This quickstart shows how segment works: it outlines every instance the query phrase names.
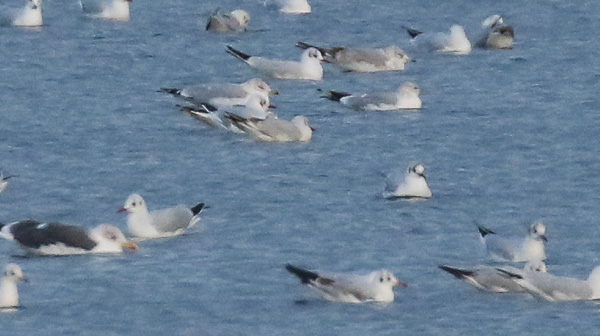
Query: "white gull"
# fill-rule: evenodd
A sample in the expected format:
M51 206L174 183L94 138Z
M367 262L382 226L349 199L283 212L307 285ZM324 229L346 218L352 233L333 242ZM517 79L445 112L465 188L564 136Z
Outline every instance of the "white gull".
M421 90L416 83L408 82L400 86L396 92L379 92L355 94L336 91L320 91L325 93L323 97L340 103L345 106L355 110L364 111L362 110L377 111L389 111L409 109L419 109L423 106L420 97Z
M80 5L85 14L89 14L90 16L107 20L118 21L130 21L130 3L133 0L80 0Z
M249 13L245 10L239 9L234 10L229 13L222 13L218 8L209 18L208 22L205 28L206 30L220 32L242 32L246 30L249 24L251 17Z
M43 19L42 0L27 0L25 7L19 10L13 10L6 13L2 13L0 16L0 26L9 26L32 27L38 27L43 25Z
M432 194L426 178L424 174L425 170L425 166L421 164L417 164L410 167L402 179L398 179L396 176L392 175L388 177L383 195L383 197L388 199L403 198L430 198Z
M470 53L472 49L470 42L463 27L459 25L453 25L448 33L443 32L429 33L425 33L409 28L404 27L412 38L411 43L420 49L428 51L435 51L451 53L464 55Z
M249 118L243 118L234 114L226 113L226 117L237 127L247 133L255 139L260 141L275 142L307 142L311 140L314 129L310 125L307 117L303 116L296 116L289 121L277 118L276 116L269 116L265 119Z
M540 222L530 224L528 236L524 237L507 237L497 234L493 231L480 225L477 225L481 238L484 243L489 254L493 260L498 261L527 262L525 261L546 260L545 248L546 236L546 227L544 223Z
M14 263L10 263L6 265L4 273L1 279L0 288L0 308L13 308L19 306L19 295L18 288L17 284L21 281L25 281L27 280L20 266Z

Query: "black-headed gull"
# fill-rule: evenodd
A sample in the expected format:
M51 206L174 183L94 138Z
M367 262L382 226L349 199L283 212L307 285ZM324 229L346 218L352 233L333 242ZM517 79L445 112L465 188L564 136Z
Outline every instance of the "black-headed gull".
M25 281L27 280L20 266L14 263L10 263L6 265L4 273L1 279L0 288L0 308L13 308L19 306L19 300L18 283L21 281Z
M130 21L130 3L133 0L80 0L80 5L83 11L91 16L107 20L120 21Z
M15 177L11 175L9 176L5 176L4 177L3 172L0 171L0 193L4 192L3 191L7 186L9 182L8 181L11 177Z
M242 32L246 30L249 24L251 17L249 13L245 10L239 9L234 10L229 13L223 13L218 9L209 17L208 22L205 28L207 30L219 32Z
M385 189L383 193L383 197L388 199L403 198L430 198L432 194L426 178L424 174L425 170L425 166L421 164L416 164L416 165L409 167L407 172L403 179L401 180L394 176L389 176L386 182Z
M197 107L184 106L180 110L187 113L196 119L214 128L222 128L237 133L243 133L243 131L233 124L230 119L226 117L226 114L236 115L237 116L244 119L254 119L263 120L270 116L275 116L274 112L270 111L269 108L274 106L269 105L267 100L262 96L254 95L249 98L248 103L244 106L232 106L220 108L206 104L202 104Z
M304 51L299 62L295 61L280 60L248 55L228 45L228 53L234 56L259 72L274 78L297 80L309 80L320 81L323 77L323 69L322 65L323 57L320 51L314 48L310 48Z
M323 97L340 103L345 106L358 111L389 111L411 109L420 109L422 106L422 101L420 97L421 90L416 83L408 82L400 86L396 92L380 92L353 94L344 92L334 91L319 91L324 92Z
M504 24L503 18L500 15L496 14L488 17L482 23L482 27L483 31L479 33L479 35L475 43L475 47L494 49L509 49L513 47L514 39L514 30L512 26Z
M530 273L520 274L500 269L509 277L522 286L524 290L537 297L550 301L575 301L600 300L600 266L596 266L591 272L588 278L584 280L571 277L559 276L553 275L549 273Z
M307 117L303 116L296 116L289 121L277 118L276 116L269 116L265 119L248 118L243 118L237 115L226 113L226 117L237 127L247 133L255 139L260 141L275 142L307 142L311 140L314 129L310 125Z
M331 276L323 276L317 273L288 264L285 269L299 278L302 284L306 284L315 289L327 300L348 303L378 302L387 303L394 302L395 296L393 288L399 286L405 287L407 286L404 282L400 281L388 270L383 270L375 271L365 275L357 275L343 274Z
M174 236L183 234L184 231L195 224L200 220L200 214L204 207L204 203L200 203L191 208L182 205L149 212L144 198L138 194L131 194L127 199L123 207L118 212L128 212L127 222L129 231L133 236L141 238L161 238Z
M470 42L463 27L459 25L453 25L448 33L443 32L429 33L424 33L410 28L404 27L412 38L410 43L421 49L428 51L435 51L451 53L464 55L470 53L472 49Z
M514 279L507 277L504 271L500 271L497 267L482 265L469 269L463 269L442 265L439 268L453 275L457 278L463 280L481 290L500 293L515 292L525 291ZM509 271L515 274L522 274L530 272L547 272L546 264L542 261L532 261L525 264L522 270L511 266L506 266L500 268Z
M276 0L279 7L279 12L286 14L309 14L312 12L312 8L308 0Z
M161 91L171 94L176 97L180 98L193 103L198 106L202 104L209 104L218 107L240 105L247 105L251 96L258 95L265 97L269 105L269 95L276 95L279 93L270 87L265 81L259 78L254 78L242 83L221 83L203 84L188 86L181 88L161 88Z
M122 232L115 226L108 224L101 224L87 232L83 229L79 227L58 223L48 223L31 220L24 220L22 221L6 224L0 224L0 237L10 240L14 240L21 248L29 254L44 255L66 255L95 253L99 254L116 253L122 253L124 248L137 250L138 246L134 243L126 239Z
M484 243L491 258L497 261L503 261L522 262L540 260L546 260L545 245L546 239L546 227L544 223L540 222L530 224L528 236L524 237L504 237L485 227L478 225L480 236Z
M27 0L24 8L18 10L14 10L7 13L2 13L0 16L0 26L9 26L32 27L38 27L43 25L42 0Z
M313 46L303 42L299 42L295 45L302 49L315 48L319 50L326 61L340 69L347 72L366 72L401 71L405 69L405 64L411 60L409 56L400 48L394 45L383 48L364 48L336 47L326 48Z

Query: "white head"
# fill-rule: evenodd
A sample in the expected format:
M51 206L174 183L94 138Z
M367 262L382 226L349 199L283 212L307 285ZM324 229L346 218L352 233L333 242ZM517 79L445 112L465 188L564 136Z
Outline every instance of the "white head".
M33 10L42 10L42 0L28 0L28 7Z
M321 63L324 59L321 53L318 49L311 47L305 50L302 55L302 60L315 60Z
M129 213L147 212L147 207L145 201L141 195L137 194L131 194L127 199L125 202L124 206L119 211L119 212L123 212L127 211Z
M407 82L400 86L399 89L399 93L402 95L407 95L418 96L421 94L421 90L416 83L411 82Z
M525 271L546 273L547 271L547 267L545 262L540 260L537 260L533 261L529 261L525 264L523 268Z
M547 241L547 239L545 235L546 233L546 228L544 223L542 222L536 222L532 224L531 223L529 230L530 237L536 240L540 240Z
M98 245L94 248L98 252L120 252L124 248L135 250L139 247L134 243L128 240L124 235L121 230L114 226L109 224L101 224L89 231L90 238L97 242Z
M244 10L238 9L231 12L231 16L237 20L241 27L242 26L247 26L249 23L251 18L249 13Z
M421 164L417 164L409 168L409 173L414 173L420 176L424 177L425 166Z
M274 90L263 80L259 78L254 78L244 83L244 87L249 91L263 94L267 95L271 94L276 95L278 94L278 91Z
M246 101L246 106L250 109L261 111L266 111L270 108L270 104L268 96L254 94L249 97L247 103Z
M26 279L22 270L20 266L14 263L10 263L6 265L5 270L3 277L3 279L6 279L14 283L18 283L19 281L26 280Z
M407 287L407 284L403 282L398 280L393 273L387 270L383 269L383 270L373 272L369 275L370 281L377 288L374 294L374 299L378 301L385 301L390 302L394 300L393 287Z

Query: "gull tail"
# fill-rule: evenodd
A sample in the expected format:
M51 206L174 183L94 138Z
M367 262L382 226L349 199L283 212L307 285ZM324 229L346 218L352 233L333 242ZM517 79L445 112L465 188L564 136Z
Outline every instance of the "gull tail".
M176 88L160 88L159 92L163 92L176 96L181 96L181 91L183 90Z
M405 26L402 26L407 32L411 37L412 38L414 38L419 35L423 33L422 32Z
M200 214L205 207L205 203L200 203L190 209L192 212L194 216L196 216Z
M342 92L336 91L327 91L319 89L317 89L318 91L323 93L324 94L320 97L322 98L326 98L333 101L339 102L341 98L352 95L349 93Z
M236 49L229 45L227 45L227 53L228 53L240 59L241 60L246 62L251 56L240 51Z
M438 267L443 270L451 274L457 278L460 278L458 279L469 277L473 275L473 272L471 271L464 270L451 267L443 265L439 265Z
M477 225L478 230L482 238L489 234L495 234L495 232L489 229L482 226L476 222L475 221L475 225Z
M288 264L285 267L289 272L297 276L303 284L310 284L312 280L313 281L314 281L320 277L317 273L311 272L307 270Z

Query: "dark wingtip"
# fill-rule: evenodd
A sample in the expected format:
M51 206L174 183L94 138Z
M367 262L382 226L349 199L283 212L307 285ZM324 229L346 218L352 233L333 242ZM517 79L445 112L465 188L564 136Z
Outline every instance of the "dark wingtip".
M181 93L181 89L173 88L160 88L160 91L158 92L163 92L168 93L174 95L180 95Z
M311 280L315 280L320 277L319 276L318 274L292 265L288 263L285 267L289 272L295 275L299 278L300 278L301 283L306 284L310 283Z
M200 203L195 206L191 208L191 210L194 216L200 214L205 207L205 205L204 203Z
M478 223L474 221L474 222L477 227L480 234L482 238L489 234L495 234L495 232L489 229L484 227Z
M439 265L438 267L443 270L451 274L457 278L464 278L464 277L472 275L473 273L472 271L468 271L455 268L443 265Z
M247 61L251 56L240 51L234 48L230 45L227 45L227 52L245 61Z
M414 38L419 35L423 33L422 32L405 26L402 26L407 32L411 37L412 38Z
M344 97L352 95L350 93L335 91L329 91L321 90L319 89L320 92L323 92L322 98L326 98L330 100L338 102Z

